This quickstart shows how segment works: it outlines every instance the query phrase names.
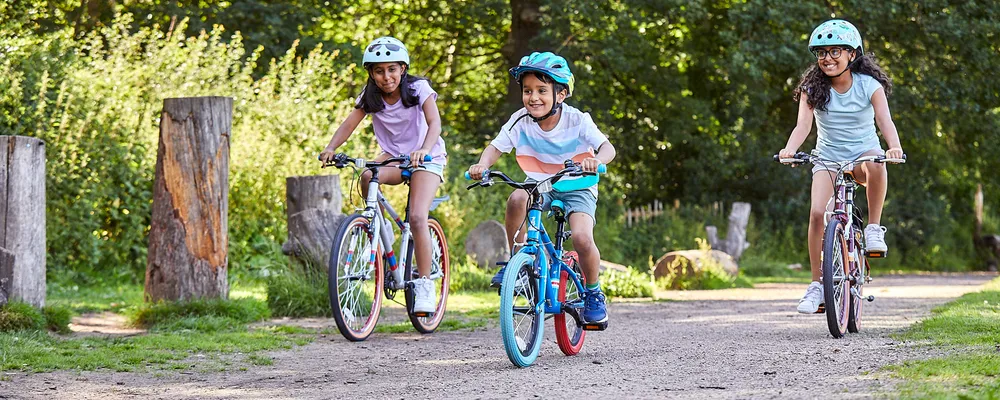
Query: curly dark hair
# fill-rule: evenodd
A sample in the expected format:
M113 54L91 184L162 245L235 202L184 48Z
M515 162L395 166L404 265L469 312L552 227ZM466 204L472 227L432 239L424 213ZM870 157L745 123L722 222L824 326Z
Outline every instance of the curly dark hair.
M807 101L811 108L826 111L830 99L830 90L833 80L820 69L815 61L803 74L794 92L793 98L796 102L800 101L800 97L804 92L807 97ZM857 59L850 68L852 72L871 76L881 84L885 91L886 96L890 96L892 89L892 80L877 64L873 55L867 54Z
M366 114L371 114L381 112L385 107L382 96L383 94L371 76L371 70L373 66L368 66L369 76L366 84L362 90L360 102L356 103L355 108L364 110ZM411 74L404 72L400 82L401 100L405 108L408 108L419 105L419 99L413 86L417 81L424 80L430 82L428 78ZM406 66L400 61L399 66Z

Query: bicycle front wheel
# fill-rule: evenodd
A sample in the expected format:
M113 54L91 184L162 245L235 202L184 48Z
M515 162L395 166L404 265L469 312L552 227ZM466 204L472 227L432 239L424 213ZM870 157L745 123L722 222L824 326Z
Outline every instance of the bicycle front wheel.
M353 214L343 220L334 239L329 266L329 293L334 319L341 334L350 341L363 341L374 331L380 312L381 295L384 279L383 270L378 252L378 242L369 229L369 220L360 214Z
M565 306L581 309L583 300L582 295L585 289L581 286L585 278L578 260L578 254L574 252L567 252L562 259L566 264L579 278L582 283L578 284L575 280L571 279L566 271L560 271L559 301ZM565 355L570 356L578 354L584 344L585 332L581 325L577 323L576 319L563 312L555 315L554 319L556 339L559 348Z
M449 251L444 231L440 224L435 218L431 217L428 221L432 249L430 278L434 284L437 303L433 315L421 317L409 313L409 319L416 330L425 334L434 332L441 322L445 313L449 291L450 273ZM407 257L408 263L403 275L409 280L418 279L419 275L414 256L414 244L411 240ZM413 290L407 290L405 297L407 310L412 310L415 300Z
M836 219L831 219L828 223L824 237L823 250L822 272L825 303L825 308L829 329L834 338L842 338L847 330L850 302L850 285L848 277L849 267L847 244L845 236L843 221Z
M500 291L501 296L499 309L501 334L506 353L513 364L519 367L528 367L534 362L538 355L542 341L544 324L544 308L540 302L539 279L534 277L533 267L533 258L527 254L519 253L510 259L506 268L502 285Z

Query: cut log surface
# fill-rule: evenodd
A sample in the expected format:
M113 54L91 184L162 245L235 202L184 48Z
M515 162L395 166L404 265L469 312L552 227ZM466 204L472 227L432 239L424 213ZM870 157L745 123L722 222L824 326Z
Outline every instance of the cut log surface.
M37 307L44 307L46 292L46 261L45 248L46 244L45 187L45 153L44 142L37 138L21 136L0 136L0 245L14 255L10 288L10 300L22 301Z
M227 270L228 256L228 180L230 137L232 116L232 99L224 97L202 97L165 99L161 120L153 196L153 208L149 241L145 292L147 300L185 300L197 298L228 298Z

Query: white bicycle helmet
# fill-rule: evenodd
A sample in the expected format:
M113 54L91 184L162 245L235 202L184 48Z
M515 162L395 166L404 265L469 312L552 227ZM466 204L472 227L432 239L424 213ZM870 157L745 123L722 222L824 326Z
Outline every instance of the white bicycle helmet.
M403 42L393 37L385 36L373 40L369 45L364 48L363 65L367 69L370 64L388 62L402 62L408 66L410 62L408 51Z

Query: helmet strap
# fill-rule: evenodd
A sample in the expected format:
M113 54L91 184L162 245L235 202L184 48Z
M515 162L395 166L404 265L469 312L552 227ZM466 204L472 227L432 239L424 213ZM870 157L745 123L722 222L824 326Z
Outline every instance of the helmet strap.
M854 60L850 61L842 72L841 72L831 78L835 78L839 77L845 73L850 70L855 63L859 61L862 56L859 56L854 58ZM858 50L853 50L851 51L855 52Z
M548 118L556 114L560 111L562 107L562 103L557 101L557 93L553 90L553 105L550 110L547 114L541 117L535 118L537 117L531 116L531 118L537 123L543 121Z

